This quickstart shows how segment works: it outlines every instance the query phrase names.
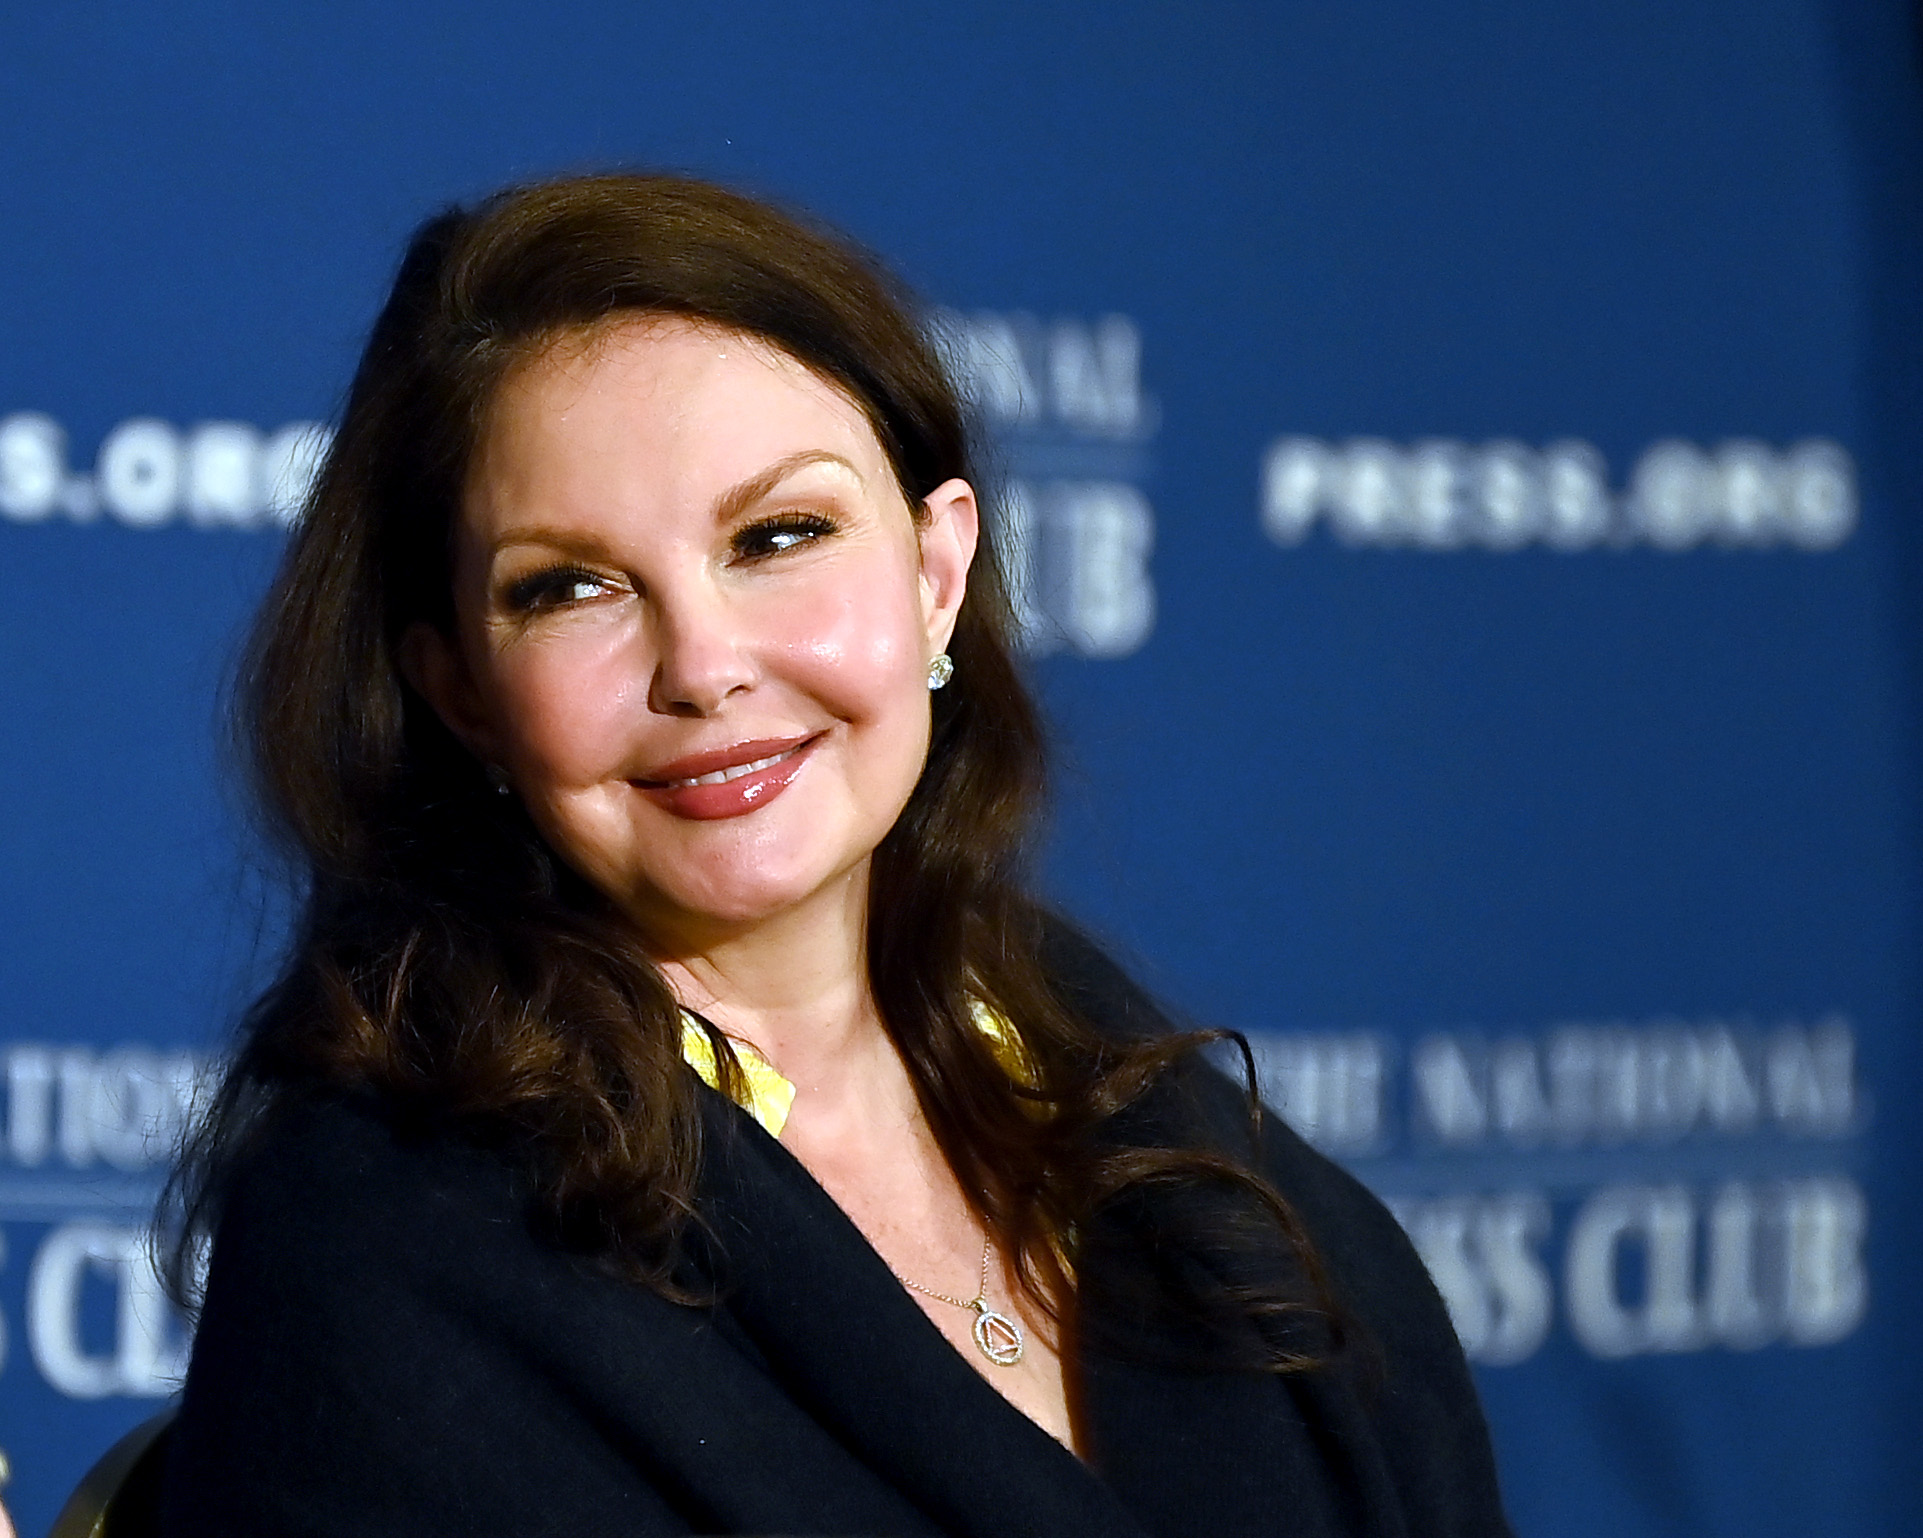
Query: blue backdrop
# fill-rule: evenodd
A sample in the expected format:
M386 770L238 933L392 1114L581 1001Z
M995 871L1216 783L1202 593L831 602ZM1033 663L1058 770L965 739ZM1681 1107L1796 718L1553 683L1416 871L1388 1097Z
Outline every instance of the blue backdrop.
M1394 1203L1447 1296L1487 1397L1517 1527L1532 1538L1915 1532L1919 1261L1916 684L1923 387L1923 146L1912 15L1894 0L1565 0L1559 4L1053 4L369 5L243 8L182 0L15 9L0 47L0 578L0 1439L23 1532L40 1531L90 1457L168 1393L185 1341L155 1293L139 1225L194 1085L272 950L280 909L248 852L217 744L217 690L408 227L433 206L524 176L620 163L688 168L815 209L891 259L927 297L997 434L1002 514L1022 545L1029 638L1064 760L1045 883L1193 1017L1250 1032L1275 1103Z

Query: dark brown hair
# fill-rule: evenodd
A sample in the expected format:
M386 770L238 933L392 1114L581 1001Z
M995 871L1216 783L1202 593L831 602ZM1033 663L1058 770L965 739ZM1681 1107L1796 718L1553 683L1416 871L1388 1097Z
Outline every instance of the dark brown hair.
M839 387L866 412L911 510L948 478L974 479L965 414L939 357L888 278L843 243L759 202L696 180L626 174L534 184L434 218L416 233L357 370L339 430L255 631L242 678L237 721L262 804L306 884L286 968L249 1015L233 1067L172 1188L188 1235L210 1231L240 1155L273 1109L314 1088L373 1093L393 1115L449 1122L522 1160L554 1237L671 1296L702 1157L701 1087L681 1059L677 1002L608 903L555 856L514 802L490 793L482 768L400 678L396 643L416 621L452 629L449 538L485 412L506 372L561 339L637 314L678 315L764 338ZM1284 1265L1266 1285L1216 1287L1212 1307L1262 1322L1308 1316L1321 1284L1289 1206L1235 1154L1202 1146L1163 1147L1115 1135L1147 1093L1211 1034L1132 1036L1101 1028L1044 973L1045 914L1023 891L1020 862L1042 791L1042 735L1010 650L1011 616L989 531L950 645L955 680L932 698L933 740L924 773L873 861L867 960L874 995L953 1172L1038 1302L1054 1311L1075 1291L1062 1248L1103 1214L1135 1211L1165 1249L1174 1232L1156 1194L1184 1190L1236 1209L1213 1233L1266 1234ZM1011 1018L1034 1065L1033 1085L1013 1085L969 1019L976 998ZM1257 1365L1288 1368L1308 1360L1299 1338L1267 1332Z

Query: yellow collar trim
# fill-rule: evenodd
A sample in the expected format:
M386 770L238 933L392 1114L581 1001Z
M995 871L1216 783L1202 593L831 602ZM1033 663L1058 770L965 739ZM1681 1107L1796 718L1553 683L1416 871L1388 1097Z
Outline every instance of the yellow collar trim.
M779 1137L791 1111L797 1089L754 1046L737 1038L729 1038L741 1068L742 1092L738 1102L771 1136ZM970 1002L971 1023L988 1039L999 1063L1016 1082L1033 1083L1033 1072L1026 1053L1010 1021L978 999ZM707 1033L688 1011L682 1010L682 1058L710 1088L720 1090L721 1084L714 1046Z
M741 1070L741 1094L737 1102L772 1136L779 1137L789 1115L797 1090L755 1047L737 1037L729 1040ZM711 1089L722 1089L715 1049L707 1032L686 1010L682 1011L682 1058Z

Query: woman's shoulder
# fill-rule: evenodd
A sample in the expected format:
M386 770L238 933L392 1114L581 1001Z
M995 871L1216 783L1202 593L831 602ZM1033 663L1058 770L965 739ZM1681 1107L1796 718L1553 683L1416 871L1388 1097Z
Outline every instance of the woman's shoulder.
M338 1283L373 1270L391 1278L440 1269L438 1261L472 1255L477 1236L499 1244L525 1231L524 1202L513 1168L499 1156L440 1129L401 1117L370 1093L303 1092L282 1096L260 1117L231 1161L214 1237L210 1288L239 1294L267 1282L277 1291L308 1285L337 1304L356 1295Z
M1504 1532L1492 1456L1478 1399L1445 1305L1411 1241L1379 1197L1355 1176L1314 1148L1272 1110L1251 1104L1250 1084L1196 1052L1159 1086L1153 1124L1170 1139L1195 1140L1238 1159L1250 1159L1297 1215L1357 1347L1350 1361L1372 1364L1359 1381L1368 1386L1363 1395L1405 1510L1476 1515L1466 1530ZM1047 935L1046 961L1065 995L1098 1029L1137 1038L1176 1031L1181 1027L1121 966L1082 932L1058 922Z
M1399 1260L1414 1260L1414 1252L1386 1208L1359 1180L1312 1146L1276 1114L1261 1115L1258 1156L1266 1176L1296 1205L1316 1235L1318 1245L1344 1258L1352 1250L1363 1264L1386 1249ZM1062 995L1092 1026L1118 1039L1144 1039L1201 1027L1180 1021L1086 931L1059 915L1050 915L1042 932L1042 959L1051 980ZM1221 1052L1194 1056L1183 1064L1169 1089L1179 1099L1182 1120L1213 1144L1243 1157L1251 1153L1252 1111L1248 1082L1232 1071L1239 1054L1225 1042Z
M671 1337L666 1304L639 1289L616 1285L567 1249L542 1239L512 1161L457 1135L416 1126L365 1095L300 1095L277 1106L239 1154L218 1221L168 1474L168 1531L218 1535L390 1531L508 1533L674 1530L645 1479L590 1422L612 1402L606 1359L624 1350L637 1363Z
M1447 1355L1456 1348L1441 1300L1411 1242L1381 1200L1355 1176L1312 1146L1271 1108L1252 1105L1250 1082L1234 1070L1239 1055L1225 1042L1222 1053L1192 1054L1160 1087L1153 1113L1145 1118L1164 1138L1199 1141L1233 1157L1252 1160L1295 1211L1346 1307L1384 1344L1406 1343L1427 1352L1432 1341ZM1069 921L1056 917L1044 929L1043 960L1057 989L1094 1027L1123 1040L1172 1034L1185 1028L1105 948Z

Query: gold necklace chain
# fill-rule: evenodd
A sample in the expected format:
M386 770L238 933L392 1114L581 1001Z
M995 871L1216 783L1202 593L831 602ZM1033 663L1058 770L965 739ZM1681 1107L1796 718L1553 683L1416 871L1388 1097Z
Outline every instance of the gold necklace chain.
M890 1266L891 1273L903 1287L936 1300L975 1313L972 1335L977 1347L990 1362L999 1366L1015 1366L1025 1355L1025 1338L1019 1324L1013 1319L990 1307L986 1298L993 1245L991 1236L984 1243L980 1287L974 1300L966 1300L928 1288L910 1280Z
M924 1295L963 1309L974 1309L985 1300L992 1252L992 1239L985 1242L982 1261L981 1283L976 1298L972 1300L964 1300L932 1289L911 1281L890 1269L902 1285Z

